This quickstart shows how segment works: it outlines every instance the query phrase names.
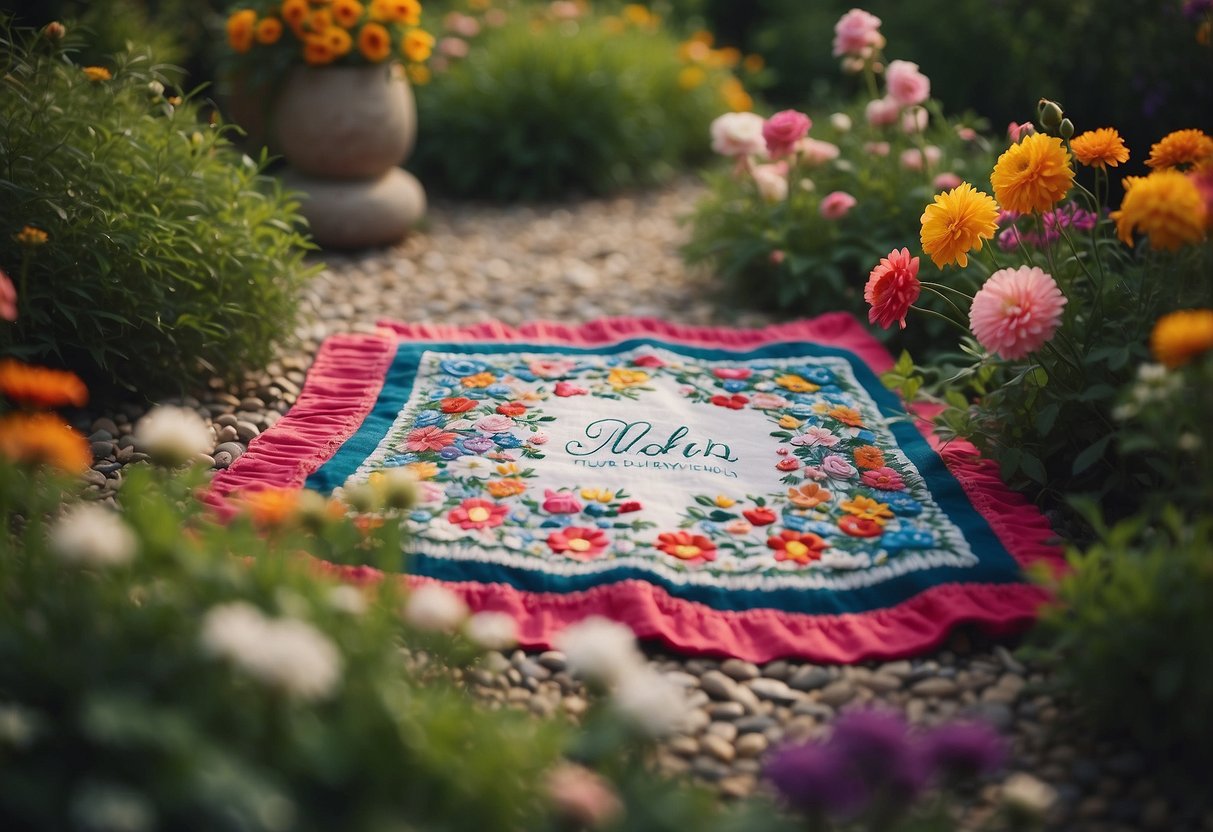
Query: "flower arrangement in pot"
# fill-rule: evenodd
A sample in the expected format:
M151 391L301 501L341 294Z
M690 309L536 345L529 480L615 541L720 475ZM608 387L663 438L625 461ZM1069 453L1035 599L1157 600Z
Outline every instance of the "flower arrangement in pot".
M255 135L259 114L266 119L262 137L291 164L286 179L306 195L303 207L316 241L325 246L354 247L387 243L399 239L424 213L424 192L414 178L398 169L412 148L416 133L416 110L409 82L424 82L434 37L421 26L422 7L418 0L246 0L231 8L226 25L232 75L243 89L242 106L235 107L237 120L250 121Z

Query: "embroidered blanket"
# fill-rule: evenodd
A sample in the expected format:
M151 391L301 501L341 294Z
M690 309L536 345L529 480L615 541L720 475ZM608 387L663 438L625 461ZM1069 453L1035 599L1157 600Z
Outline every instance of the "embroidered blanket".
M380 335L337 336L324 343L296 406L213 483L219 499L245 488L298 485L336 493L382 469L403 466L422 480L422 501L407 515L410 581L442 581L478 609L506 610L516 618L524 646L545 648L567 623L595 613L625 622L642 638L657 638L676 649L764 661L787 655L834 663L903 656L935 647L956 624L973 622L998 635L1029 624L1045 593L1023 579L1023 566L1059 558L1044 517L999 481L995 467L962 442L940 448L923 420L909 414L876 376L892 364L888 353L850 316L834 314L758 330L685 327L651 319L611 319L580 326L539 323L514 329L498 324L457 327L384 322Z

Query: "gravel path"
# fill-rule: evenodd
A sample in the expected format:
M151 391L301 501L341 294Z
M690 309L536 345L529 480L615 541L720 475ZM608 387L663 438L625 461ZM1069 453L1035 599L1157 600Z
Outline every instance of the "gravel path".
M615 315L653 315L688 323L757 326L771 319L755 313L728 314L712 304L707 279L686 273L677 250L688 232L680 223L699 193L694 182L683 181L657 192L539 207L502 207L439 203L431 208L427 227L393 249L326 257L327 266L304 292L305 322L297 329L301 345L234 390L216 378L208 390L171 402L197 408L216 426L215 467L229 465L294 402L319 343L330 333L371 329L377 317L466 323L496 318L512 325L536 317L574 322ZM695 707L690 730L667 740L659 754L660 765L673 772L686 772L733 797L755 790L764 751L781 740L820 736L839 709L875 702L903 710L912 722L924 725L955 716L979 716L993 722L1013 740L1013 771L1026 771L1054 786L1058 794L1049 827L1068 830L1213 830L1213 819L1164 796L1162 785L1149 778L1144 760L1131 749L1093 740L1078 731L1074 705L1050 696L1044 674L1017 661L1006 646L962 630L938 653L917 659L839 668L786 660L759 666L735 660L686 659L654 651L651 661L687 689ZM472 690L492 707L514 705L545 715L562 711L575 718L587 707L583 689L566 673L560 653L492 655L467 679ZM129 433L141 409L131 407L81 426L90 431L97 462L87 477L106 496L120 486L123 464L139 460ZM1001 778L975 793L962 824L967 828L988 815L1001 794Z

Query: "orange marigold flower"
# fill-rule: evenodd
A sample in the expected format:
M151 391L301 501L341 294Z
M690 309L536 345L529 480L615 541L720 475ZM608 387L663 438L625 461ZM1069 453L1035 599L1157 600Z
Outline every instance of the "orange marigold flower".
M1198 165L1203 162L1213 159L1213 139L1199 129L1185 129L1170 133L1152 146L1146 165L1155 169L1181 168Z
M334 59L339 58L349 53L352 47L352 37L345 29L334 26L325 30L322 35L333 54Z
M721 97L730 111L739 112L750 112L753 108L753 99L745 90L741 81L735 77L729 76L721 83L719 90Z
M71 474L77 474L87 469L92 461L92 453L87 439L51 413L40 412L36 413L12 413L0 418L0 455L15 462L37 465L49 465Z
M461 385L467 388L480 388L487 387L496 381L496 376L491 373L485 372L474 374L461 378Z
M835 406L828 411L827 415L851 427L863 427L862 416L859 411L853 408L844 406Z
M716 546L710 539L702 535L694 534L684 531L662 533L658 535L656 548L669 555L687 562L712 561L716 559Z
M98 82L107 81L112 79L112 74L107 68L99 66L88 66L81 69L88 79L93 82Z
M1163 250L1177 250L1183 245L1197 242L1204 237L1207 217L1207 208L1196 184L1186 175L1176 170L1167 169L1154 172L1145 177L1126 177L1123 182L1126 192L1119 210L1111 212L1110 216L1116 223L1118 236L1127 246L1133 246L1134 232L1138 231L1146 234L1152 248Z
M1110 128L1100 128L1095 130L1087 131L1072 139L1070 148L1078 162L1087 166L1105 169L1110 166L1115 167L1129 159L1129 152L1117 130Z
M1172 369L1183 365L1213 348L1213 309L1188 309L1170 313L1161 317L1156 323L1150 338L1151 351L1158 362Z
M966 182L948 192L936 194L933 204L927 206L920 219L921 225L920 238L923 250L939 268L954 262L962 268L967 266L969 251L980 251L984 239L992 239L997 229L998 207L993 198Z
M319 66L331 63L336 57L326 37L315 35L309 35L305 41L304 48L304 59L307 64L313 66Z
M1021 213L1044 212L1063 199L1073 183L1074 174L1069 154L1058 137L1038 133L1010 146L998 159L991 176L995 199L1004 209Z
M883 453L879 448L871 445L866 445L856 449L854 453L854 458L856 466L860 468L873 469L877 469L884 466L885 460Z
M348 29L356 25L363 15L365 6L357 0L334 0L331 9L334 18L339 25Z
M360 31L358 41L359 49L363 56L370 62L379 62L385 60L391 54L391 38L386 28L379 23L367 23ZM473 386L465 384L468 379L464 379L465 386Z
M313 33L324 33L334 25L333 14L326 8L311 11L307 21L307 26Z
M13 359L1 359L0 364L0 394L13 401L44 408L53 408L71 405L81 407L87 403L88 391L82 379L70 372L28 365Z
M25 225L21 230L14 235L15 241L21 245L30 248L35 248L46 244L49 238L47 232L30 225Z
M255 38L258 43L264 45L270 45L275 43L280 39L283 29L282 21L275 17L268 17L258 21L255 31Z
M310 8L307 0L284 0L280 12L283 19L295 30L299 30L310 13Z
M255 525L264 528L282 527L295 516L299 506L299 493L298 489L280 488L266 488L246 493L242 499L245 509Z
M254 40L257 17L256 11L250 9L243 9L235 12L228 17L226 24L228 42L232 49L238 53L247 53L252 47Z
M1189 178L1195 186L1201 199L1205 206L1206 230L1213 228L1213 160L1188 173Z
M520 494L526 491L526 485L521 479L512 478L492 481L487 484L487 489L492 496L499 499Z

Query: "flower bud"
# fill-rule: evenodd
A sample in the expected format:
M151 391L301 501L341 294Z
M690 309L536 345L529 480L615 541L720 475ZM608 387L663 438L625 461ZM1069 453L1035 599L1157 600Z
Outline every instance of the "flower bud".
M1065 117L1060 124L1059 131L1061 138L1068 140L1074 135L1074 126L1071 120Z
M42 31L43 36L48 40L53 42L57 42L63 39L66 34L66 28L60 21L53 21L45 25Z
M1045 99L1041 99L1038 103L1038 120L1043 130L1050 133L1055 132L1060 126L1063 116L1062 108L1055 102Z
M148 83L147 87L150 94L154 97L158 98L163 95L165 89L163 84L159 81L153 80Z

